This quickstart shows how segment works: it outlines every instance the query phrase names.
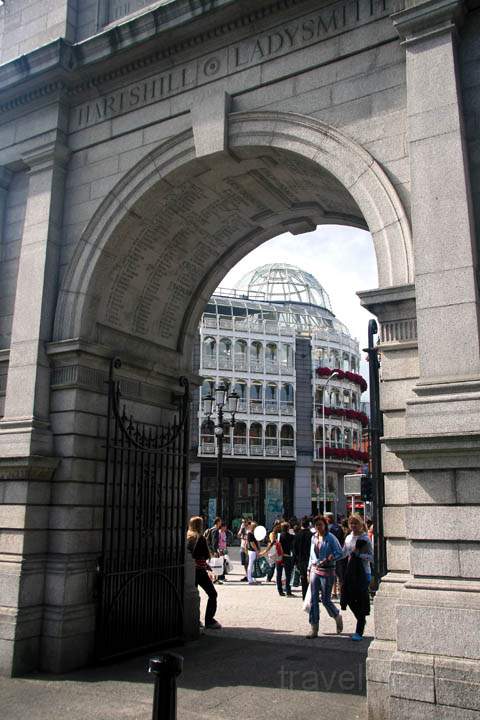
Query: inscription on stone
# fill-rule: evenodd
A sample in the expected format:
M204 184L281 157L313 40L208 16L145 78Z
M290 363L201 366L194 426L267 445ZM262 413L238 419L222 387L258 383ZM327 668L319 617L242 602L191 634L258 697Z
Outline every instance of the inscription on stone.
M238 72L288 53L314 44L389 14L393 11L396 0L341 0L285 25L277 26L266 32L252 37L211 54L206 55L156 74L140 82L128 85L122 89L74 107L72 111L70 131L75 131L200 86L224 76Z

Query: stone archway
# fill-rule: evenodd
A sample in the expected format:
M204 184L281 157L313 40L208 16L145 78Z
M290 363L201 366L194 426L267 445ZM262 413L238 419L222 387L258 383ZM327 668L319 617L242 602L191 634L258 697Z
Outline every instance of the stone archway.
M350 138L319 121L299 114L259 112L226 115L228 142L215 152L202 153L199 138L204 130L193 116L193 127L163 143L126 174L104 200L85 229L62 280L55 317L54 338L49 356L54 367L52 389L56 407L65 403L75 419L87 413L82 398L68 396L62 385L68 372L91 387L100 408L104 405L102 385L107 359L118 352L124 360L125 384L133 402L149 417L169 402L181 372L191 373L191 349L204 305L226 272L256 245L282 232L303 233L323 223L347 224L370 229L376 251L380 290L365 292L362 300L386 325L392 345L383 350L393 360L389 378L393 391L388 400L397 420L403 416L409 387L398 386L402 370L394 361L399 349L415 365L416 351L412 240L409 221L393 186L375 159ZM391 642L396 638L388 596L383 613ZM86 451L92 468L100 467L97 443L89 444ZM91 645L76 647L76 665L86 661ZM397 562L399 541L395 537L393 571ZM81 442L84 431L73 431ZM404 568L406 548L399 563Z
M335 129L309 117L290 113L253 112L232 114L229 118L228 147L222 152L197 158L194 128L166 141L128 172L100 206L82 236L62 282L56 314L54 340L82 337L102 341L91 322L138 337L155 337L153 318L162 314L162 305L169 309L157 343L170 352L183 351L185 340L193 336L202 306L228 269L259 243L286 230L304 232L324 223L350 224L370 229L376 251L380 287L407 285L413 281L413 251L409 222L396 191L377 162L360 146ZM163 249L162 245L178 259L192 265L185 273L186 286L165 291L162 285L171 268L160 259ZM171 209L182 205L182 199L189 203L188 214ZM202 244L204 256L200 258L195 249L195 232L198 245ZM132 261L130 251L134 246L136 259ZM295 190L286 183L295 179ZM179 241L186 247L177 253Z

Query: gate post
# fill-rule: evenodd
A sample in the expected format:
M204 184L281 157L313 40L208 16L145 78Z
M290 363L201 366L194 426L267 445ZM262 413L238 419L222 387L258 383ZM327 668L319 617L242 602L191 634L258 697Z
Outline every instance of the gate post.
M152 720L176 720L177 716L177 678L181 673L183 669L183 657L174 653L167 653L156 658L149 659L149 672L155 675L154 701L153 705Z

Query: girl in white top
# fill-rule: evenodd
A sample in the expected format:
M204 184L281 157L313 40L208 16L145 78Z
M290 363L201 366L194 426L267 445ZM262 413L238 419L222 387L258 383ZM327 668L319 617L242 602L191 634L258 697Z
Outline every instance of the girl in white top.
M359 539L366 540L368 547L368 551L359 555L362 560L365 572L370 582L371 576L371 564L373 561L373 549L368 535L367 528L362 517L358 514L351 514L348 521L350 533L346 538L344 544L344 554L348 557L354 553L357 540Z

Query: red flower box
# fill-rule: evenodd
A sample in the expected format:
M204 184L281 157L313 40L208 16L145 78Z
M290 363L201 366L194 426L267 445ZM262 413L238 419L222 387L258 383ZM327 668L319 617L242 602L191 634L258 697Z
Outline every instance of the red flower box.
M368 453L351 448L343 448L325 447L325 454L327 458L336 459L352 460L357 462L366 463L369 459ZM320 456L324 453L321 447L319 449Z
M325 416L328 417L332 416L341 417L354 421L357 421L361 423L363 427L367 427L369 423L368 417L365 413L352 409L345 408L325 407Z
M319 377L327 377L331 376L334 372L337 373L337 377L342 380L343 379L347 379L355 384L360 386L362 392L366 392L368 385L364 378L359 374L348 371L344 371L338 368L332 369L325 367L321 367L316 369L316 375Z

